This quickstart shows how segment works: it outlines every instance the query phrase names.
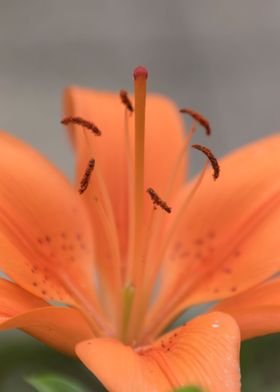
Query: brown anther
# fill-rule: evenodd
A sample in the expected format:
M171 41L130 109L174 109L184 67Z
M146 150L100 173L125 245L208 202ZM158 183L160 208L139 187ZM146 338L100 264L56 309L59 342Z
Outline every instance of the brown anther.
M206 131L206 135L211 135L211 128L208 120L203 116L199 113L189 108L184 108L179 110L181 111L179 112L184 113L190 115L193 119L197 121L205 130Z
M209 148L206 147L198 144L195 144L191 146L193 147L193 148L198 150L205 154L209 160L213 169L213 177L215 181L219 176L220 172L220 167L217 159Z
M119 94L121 101L125 106L127 110L131 113L133 113L134 110L131 101L128 96L128 92L126 90L122 89L121 89L119 93Z
M91 158L88 164L87 168L82 179L80 183L79 193L82 194L85 192L88 187L91 175L95 165L95 160Z
M101 132L99 128L93 123L87 120L80 117L67 117L61 120L61 124L66 125L72 124L81 126L92 131L96 136L100 136L101 134Z
M156 192L152 188L148 188L147 191L147 192L150 196L154 205L156 206L160 206L162 209L168 213L171 213L171 207L168 206L166 202L162 200Z

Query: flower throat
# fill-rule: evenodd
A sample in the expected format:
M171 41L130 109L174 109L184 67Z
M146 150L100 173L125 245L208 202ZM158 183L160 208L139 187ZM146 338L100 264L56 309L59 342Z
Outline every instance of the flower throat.
M158 278L161 267L175 232L181 222L181 218L190 204L202 182L207 168L210 162L213 169L213 178L217 179L221 171L217 160L212 152L207 147L196 144L191 146L203 153L207 158L204 168L193 184L192 188L178 211L173 210L169 203L173 190L177 174L198 124L204 128L207 136L211 135L211 130L208 120L196 111L186 108L180 110L181 113L189 115L193 119L193 123L183 143L171 174L167 176L166 188L163 194L158 194L153 184L148 184L145 190L145 126L146 104L146 89L148 74L146 68L139 66L134 71L134 101L130 100L128 93L122 89L119 94L121 102L124 106L124 118L125 146L127 165L127 174L128 182L127 186L128 202L127 211L128 230L127 249L124 261L121 256L118 231L112 206L111 198L92 151L91 156L81 180L79 189L80 195L89 192L92 196L105 230L107 242L113 256L112 263L114 282L112 290L113 294L109 300L112 304L109 317L112 324L112 335L127 343L137 344L143 340L142 332L146 316L153 294L153 290ZM85 141L89 138L88 133L100 137L103 131L90 119L85 119L78 116L65 118L60 122L65 125L77 125L85 130ZM165 217L172 212L174 218L165 236L162 244L158 243L158 235L161 231ZM102 196L102 204L97 200L90 185L91 181L100 189ZM145 210L146 198L150 196L152 208L147 219ZM130 128L129 116L134 116L134 134ZM104 294L110 296L109 292Z

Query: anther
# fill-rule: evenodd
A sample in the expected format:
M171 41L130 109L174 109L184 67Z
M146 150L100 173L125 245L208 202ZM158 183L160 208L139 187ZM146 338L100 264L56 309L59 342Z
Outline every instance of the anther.
M91 175L95 165L95 161L94 159L90 159L86 170L82 179L80 183L79 193L82 194L85 192L88 187Z
M213 177L215 181L219 176L220 172L220 167L217 159L209 148L206 147L198 144L196 144L192 145L193 148L198 150L205 154L209 160L210 163L213 169Z
M79 125L83 127L92 131L96 136L100 136L101 134L101 132L99 128L93 123L80 117L67 117L61 120L61 124L66 125L72 124Z
M206 135L211 135L211 128L208 120L203 116L199 113L189 108L184 108L179 110L181 111L179 112L190 115L193 119L197 121L205 130L206 131Z
M133 113L134 109L130 99L129 99L127 91L123 89L121 89L119 93L120 98L122 103L124 104L126 108L129 112Z
M150 187L150 188L147 189L147 192L150 196L154 205L157 206L159 206L168 213L171 213L171 207L169 207L165 201L163 201L155 191L155 190Z

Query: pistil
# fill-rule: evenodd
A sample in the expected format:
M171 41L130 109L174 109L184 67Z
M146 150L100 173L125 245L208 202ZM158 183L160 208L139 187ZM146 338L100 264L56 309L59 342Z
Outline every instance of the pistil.
M121 337L124 342L129 342L134 339L135 321L137 317L137 311L139 304L139 291L142 285L144 268L143 257L143 234L144 212L144 159L145 137L145 121L146 99L146 84L148 73L144 67L137 67L134 71L134 123L135 127L134 138L134 157L133 196L131 213L132 224L131 237L130 242L131 246L128 257L128 266L127 277L123 293L123 317L121 331Z
M134 248L132 266L132 282L136 288L139 283L139 274L141 274L140 270L141 256L142 251L144 206L144 156L145 134L145 119L146 97L146 84L148 73L144 67L137 67L134 72L134 83L135 105L135 152L134 175Z

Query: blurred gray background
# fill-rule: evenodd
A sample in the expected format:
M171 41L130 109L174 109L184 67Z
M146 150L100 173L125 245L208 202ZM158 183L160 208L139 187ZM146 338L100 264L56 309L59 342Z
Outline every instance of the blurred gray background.
M131 73L135 65L142 64L150 69L149 89L171 96L180 106L190 106L204 113L212 122L214 135L209 143L218 155L244 143L280 129L279 103L280 99L280 0L140 0L0 0L0 127L30 142L68 173L72 173L72 155L63 131L59 124L61 105L60 100L62 89L68 84L78 84L103 89L132 88Z

